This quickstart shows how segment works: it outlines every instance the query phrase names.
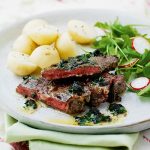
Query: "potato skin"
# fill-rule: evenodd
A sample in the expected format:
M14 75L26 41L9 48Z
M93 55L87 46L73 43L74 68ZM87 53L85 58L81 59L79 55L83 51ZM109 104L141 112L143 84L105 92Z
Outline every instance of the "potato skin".
M50 45L46 45L40 46L34 50L30 57L30 60L34 63L41 68L45 68L50 66L54 64L56 64L60 62L60 58L58 53L55 47L54 48L54 44Z
M78 43L83 44L87 44L91 43L94 39L95 35L95 32L93 28L88 25L84 22L79 20L72 20L68 22L68 31L72 38L72 39Z
M57 40L56 43L56 47L58 51L61 58L63 59L67 59L69 57L73 57L77 55L76 50L76 45L74 41L72 40L70 35L66 32L62 34L61 34Z
M31 40L31 38L30 38L26 35L20 35L16 40L13 45L13 50L16 51L21 52L27 54L29 54L29 56L36 47L37 47L36 43Z
M47 45L51 44L57 40L58 34L58 30L55 26L47 25L41 25L43 26L38 26L31 30L30 31L28 34L29 36L36 44L41 45Z
M19 76L23 76L28 75L35 71L37 68L37 66L33 63L30 61L29 56L29 55L21 53L22 52L19 52L13 51L9 53L7 61L7 65L10 70L14 73Z

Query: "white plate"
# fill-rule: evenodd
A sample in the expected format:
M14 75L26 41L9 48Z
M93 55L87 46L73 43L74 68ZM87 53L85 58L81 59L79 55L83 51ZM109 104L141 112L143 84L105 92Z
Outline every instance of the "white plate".
M21 32L23 25L29 20L26 20L10 27L6 30L0 33L0 91L0 98L1 106L3 106L7 112L15 118L22 122L37 128L48 129L67 132L78 133L106 133L129 132L133 132L140 131L146 129L150 127L150 101L140 100L135 94L131 93L127 93L124 95L121 103L127 108L128 112L127 118L126 116L124 120L111 124L107 125L109 124L94 126L77 126L59 123L52 123L52 119L54 121L71 120L69 115L63 113L58 111L51 108L42 108L37 111L31 115L27 114L22 111L22 107L24 100L19 99L15 91L16 86L22 81L22 79L14 75L7 69L6 64L7 55L12 48L12 43ZM97 21L114 21L118 16L122 23L127 24L150 24L143 18L141 19L132 17L122 12L110 11L106 10L88 9L80 10L68 10L56 11L47 13L32 17L29 19L38 18L46 19L50 23L55 25L62 30L66 27L68 20L73 19L80 19L89 23L93 24ZM142 32L146 32L143 29Z

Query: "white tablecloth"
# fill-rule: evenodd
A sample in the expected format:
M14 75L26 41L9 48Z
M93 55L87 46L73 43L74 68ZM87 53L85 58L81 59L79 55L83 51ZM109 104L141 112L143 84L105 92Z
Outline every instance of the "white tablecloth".
M148 13L150 13L150 0L146 0L148 1L146 2L143 0L0 0L0 30L1 30L19 20L21 20L29 16L43 12L51 11L55 9L59 9L78 8L102 8L123 10L129 12L133 15L139 16L137 15L146 15L149 20L149 16L150 16ZM146 130L148 131L141 132L140 136L134 148L134 150L150 150L150 130ZM1 109L0 112L0 135L4 135L4 113Z

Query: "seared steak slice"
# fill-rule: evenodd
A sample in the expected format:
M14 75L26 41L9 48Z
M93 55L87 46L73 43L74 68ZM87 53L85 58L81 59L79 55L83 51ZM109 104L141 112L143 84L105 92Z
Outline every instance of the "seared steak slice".
M95 84L91 84L91 81L90 84L88 86L90 87L91 95L89 105L90 103L90 106L98 107L100 104L107 101L112 102L116 101L120 101L121 99L120 95L124 92L125 92L126 88L126 84L124 78L124 76L120 75L115 75L107 73L103 73L102 75L96 75L96 77L89 79L93 81L92 82L96 80Z
M97 75L93 77L90 78L91 81L88 83L89 89L90 87L91 95L89 105L92 106L97 107L102 103L107 101L109 96L110 88L110 87L112 83L112 78L105 77L105 74L101 74L103 75Z
M114 93L115 93L119 95L120 94L124 93L126 89L126 83L123 75L116 75L115 77L114 75L113 85L114 89L113 87Z
M125 91L126 87L126 85L124 79L122 75L113 75L108 73L104 73L101 75L96 75L88 77L74 78L68 78L68 80L64 79L54 80L52 81L41 78L37 79L31 78L24 80L24 82L17 87L16 91L22 95L26 97L28 97L35 100L40 100L49 106L65 112L70 114L74 114L79 113L83 111L85 107L85 103L91 106L97 107L102 103L107 101L111 102L120 100L120 94L121 94Z
M74 87L73 88L74 84L67 82L67 81L63 83L48 81L42 78L36 79L32 78L28 78L21 84L16 88L16 91L20 94L26 97L33 99L37 100L36 99L40 100L49 106L65 112L70 114L74 114L82 112L84 110L85 102L87 102L90 100L90 96L91 92L89 91L88 87L80 85L77 86L79 87ZM77 89L72 89L74 88L79 88Z
M91 95L89 105L95 107L97 107L102 103L106 102L108 99L108 97L110 89L110 85L102 86L94 85L96 86L91 85L93 86L90 86Z
M104 72L105 71L114 69L117 65L118 61L118 58L114 56L105 56L87 57L86 55L83 55L72 58L67 59L69 60L62 61L58 64L53 66L54 67L48 68L42 71L42 77L47 79L49 80L65 78L72 77L76 76L91 75Z
M112 83L110 87L110 89L108 101L111 102L117 101L121 101L121 94L123 94L125 92L126 88L126 83L123 75L112 75L108 73L105 73L104 76L105 78L109 78L110 79Z

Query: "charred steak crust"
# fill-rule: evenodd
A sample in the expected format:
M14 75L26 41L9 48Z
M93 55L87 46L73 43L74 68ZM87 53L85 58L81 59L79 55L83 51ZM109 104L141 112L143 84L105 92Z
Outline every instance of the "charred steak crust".
M109 74L110 73L105 73L101 75L97 75L89 77L73 78L69 78L66 82L66 79L54 80L53 81L47 80L43 78L39 78L37 79L30 77L29 78L24 80L24 82L17 87L16 90L18 93L26 97L29 97L30 99L39 100L50 106L59 110L70 114L74 114L82 112L85 108L86 103L87 104L91 106L97 107L102 103L108 101L116 101L120 99L120 94L121 94L125 91L126 87L126 85L124 79L122 75L117 75L117 76Z
M32 78L28 78L21 84L16 88L16 91L20 94L26 97L28 97L32 99L39 100L52 107L70 114L75 114L83 111L84 110L85 102L87 102L90 100L90 96L91 92L89 90L86 86L83 86L83 92L79 94L77 93L73 93L69 92L69 89L72 84L70 83L66 83L60 84L62 83L56 83L52 81L48 81L43 78L36 79ZM34 98L33 96L34 94Z
M112 75L108 73L106 73L103 75L107 78L108 78L112 80L111 82L112 82L110 86L110 90L109 94L108 99L109 102L120 101L121 101L121 94L123 94L125 92L126 88L126 83L123 75Z
M91 75L114 69L117 66L118 62L118 58L114 56L98 56L92 57L94 56L85 59L84 57L79 59L77 58L80 56L73 58L69 58L69 59L65 61L61 61L59 64L52 66L54 67L48 68L42 71L42 77L47 79L50 80L65 78L70 77L87 75Z
M91 93L91 95L89 105L92 106L97 107L102 103L107 101L108 99L109 94L110 90L110 87L112 82L111 78L109 79L102 76L104 75L99 76L98 74L95 79L95 76L93 80L93 76L91 80L93 82L90 82L89 86ZM95 80L96 78L96 82Z
M92 106L97 107L102 103L107 101L109 102L120 101L121 99L121 94L125 92L126 88L126 83L123 75L115 75L107 73L104 73L100 76L104 79L103 80L102 82L98 82L97 80L97 83L93 85L93 84L88 87L90 87L91 95L89 105ZM92 76L92 81L94 80Z

